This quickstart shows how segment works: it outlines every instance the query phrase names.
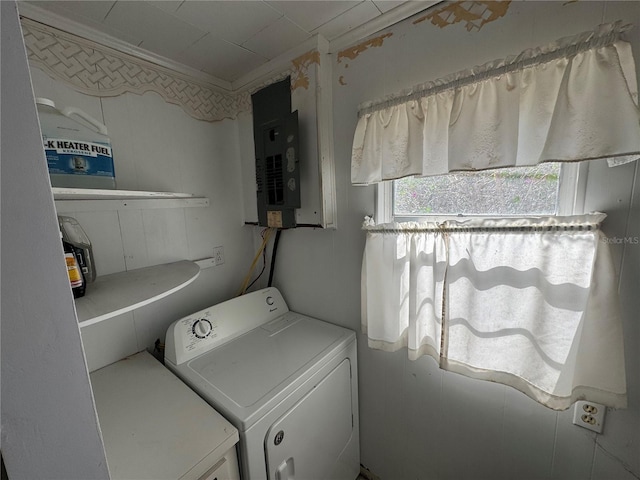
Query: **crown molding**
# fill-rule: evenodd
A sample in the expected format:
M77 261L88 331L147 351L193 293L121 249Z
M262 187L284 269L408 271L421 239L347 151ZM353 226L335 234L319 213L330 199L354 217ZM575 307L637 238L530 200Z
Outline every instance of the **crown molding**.
M185 65L136 46L87 26L31 4L20 1L17 2L19 15L43 24L110 48L126 54L177 72L214 87L221 89L227 93L232 93L231 83Z

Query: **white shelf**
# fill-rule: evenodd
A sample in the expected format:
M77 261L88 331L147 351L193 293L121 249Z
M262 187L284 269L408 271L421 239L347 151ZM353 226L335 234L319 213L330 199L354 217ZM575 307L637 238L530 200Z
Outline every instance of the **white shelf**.
M200 272L200 267L192 261L181 261L173 263L155 266L97 277L96 281L87 285L86 296L76 299L76 308L78 320L81 328L91 325L151 303L167 296L187 286L197 278Z
M140 191L121 190L87 189L52 187L56 208L58 213L132 209L172 208L203 207L209 206L208 198L186 193Z

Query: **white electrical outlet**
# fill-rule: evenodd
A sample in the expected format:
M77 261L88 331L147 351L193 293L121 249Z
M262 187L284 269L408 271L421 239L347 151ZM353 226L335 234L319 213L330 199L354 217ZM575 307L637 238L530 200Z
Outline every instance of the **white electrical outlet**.
M213 256L216 267L218 265L224 264L224 255L223 246L216 246L218 247L214 247L213 252L214 252Z
M603 429L606 407L602 405L586 401L579 401L575 403L573 422L574 424L596 432L601 433Z

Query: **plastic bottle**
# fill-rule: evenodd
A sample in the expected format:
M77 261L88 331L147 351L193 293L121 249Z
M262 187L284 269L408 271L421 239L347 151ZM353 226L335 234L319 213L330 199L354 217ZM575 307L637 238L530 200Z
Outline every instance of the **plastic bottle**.
M63 245L68 276L72 290L74 298L78 298L84 296L86 288L86 283L84 275L80 268L72 245L63 240L62 241Z
M81 110L73 107L58 109L53 101L45 98L36 98L37 109L43 138L43 142L52 186L58 187L107 189L116 189L115 175L111 142L107 132L106 126Z
M75 218L66 216L58 216L59 227L62 232L62 237L63 241L70 245L76 257L76 259L87 283L92 283L96 277L95 263L93 257L92 245L87 235Z

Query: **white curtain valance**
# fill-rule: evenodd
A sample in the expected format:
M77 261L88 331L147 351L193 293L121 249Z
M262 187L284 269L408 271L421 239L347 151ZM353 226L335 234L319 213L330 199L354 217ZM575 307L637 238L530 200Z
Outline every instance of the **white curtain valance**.
M613 407L626 407L626 389L622 329L617 297L615 273L607 242L598 227L605 214L567 217L450 221L440 224L390 224L368 227L362 272L362 328L371 347L391 351L406 347L411 360L426 354L434 357L442 369L511 386L552 409L566 409L577 400L585 399Z
M428 176L457 171L533 165L549 161L578 161L607 157L612 165L626 163L640 158L640 118L636 72L629 42L623 41L623 34L632 27L618 23L601 26L595 31L560 40L548 46L524 51L520 55L493 62L415 87L410 90L361 106L352 149L352 184L364 185L411 175Z

